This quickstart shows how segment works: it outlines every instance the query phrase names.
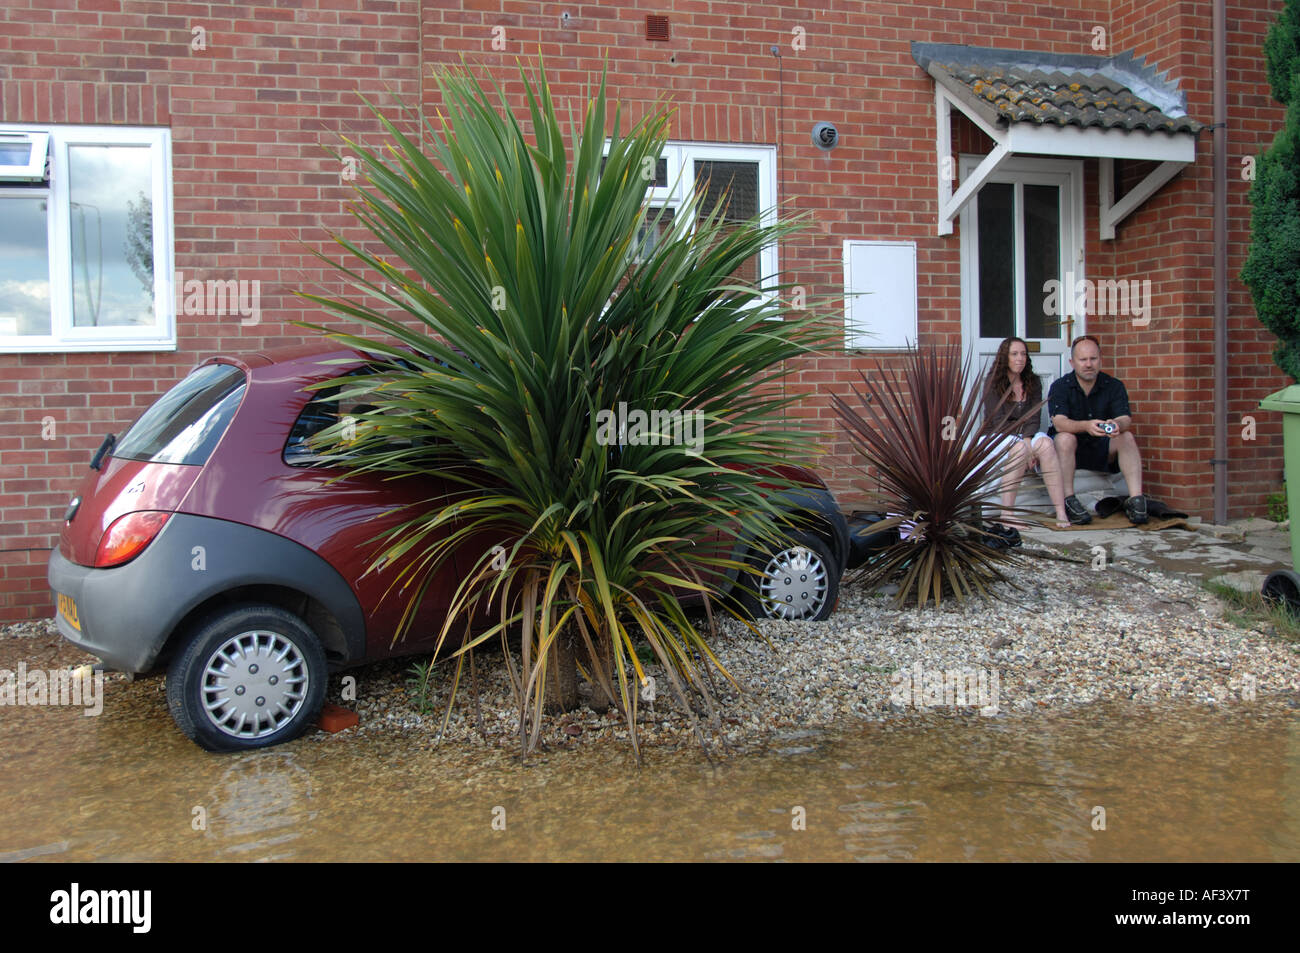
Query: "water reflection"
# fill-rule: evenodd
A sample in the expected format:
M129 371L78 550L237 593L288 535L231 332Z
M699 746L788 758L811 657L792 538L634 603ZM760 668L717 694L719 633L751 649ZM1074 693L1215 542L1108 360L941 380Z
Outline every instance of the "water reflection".
M301 836L315 820L318 813L312 797L312 782L309 773L297 764L295 753L287 751L265 751L237 758L210 789L206 805L196 805L191 810L193 828L201 826L205 834L223 854L232 854L231 859L288 860L296 855L286 847Z
M0 860L506 860L583 859L764 861L1139 860L1300 860L1300 743L1294 711L1279 700L1223 711L1197 707L1094 706L1069 712L961 720L938 717L912 725L868 726L838 734L809 731L778 735L767 748L710 767L695 749L653 750L639 773L622 745L600 743L547 754L521 765L509 754L472 748L432 750L426 738L374 732L311 736L283 748L229 757L207 755L177 735L165 713L165 702L145 683L116 690L129 693L92 720L71 709L0 709Z

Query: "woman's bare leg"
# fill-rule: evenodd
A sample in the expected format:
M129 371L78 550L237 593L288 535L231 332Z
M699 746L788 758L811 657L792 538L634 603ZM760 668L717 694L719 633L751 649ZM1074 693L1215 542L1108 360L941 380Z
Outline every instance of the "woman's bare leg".
M1003 522L1009 521L1011 510L1014 505L1021 481L1029 464L1030 457L1026 443L1022 440L1014 443L1007 452L1007 460L1001 487L1001 501L1002 511L1000 517Z
M1059 464L1053 441L1049 438L1044 437L1036 440L1033 448L1034 456L1038 462L1044 483L1055 510L1057 526L1063 528L1071 526L1064 505L1064 493Z

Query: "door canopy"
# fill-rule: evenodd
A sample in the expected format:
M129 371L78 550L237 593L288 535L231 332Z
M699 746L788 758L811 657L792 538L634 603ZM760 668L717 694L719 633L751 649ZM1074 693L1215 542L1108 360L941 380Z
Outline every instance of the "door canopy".
M955 218L988 178L1013 155L1097 157L1100 169L1100 237L1114 239L1116 225L1194 160L1196 137L1204 126L1186 115L1184 94L1169 80L1131 52L1110 57L982 48L954 44L912 43L913 58L936 82L936 170L938 177L938 235L952 234ZM955 107L993 140L994 147L966 180L955 191L951 136L951 110ZM1115 202L1114 159L1145 160L1159 163L1139 184Z

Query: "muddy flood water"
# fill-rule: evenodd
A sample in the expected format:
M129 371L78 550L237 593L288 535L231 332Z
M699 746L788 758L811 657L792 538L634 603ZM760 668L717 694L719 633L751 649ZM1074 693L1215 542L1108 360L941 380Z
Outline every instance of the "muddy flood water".
M140 703L109 706L96 718L70 707L0 707L0 861L237 860L852 860L1300 861L1300 714L1277 699L1230 707L1109 705L995 718L936 718L921 724L867 725L839 732L788 732L766 747L708 764L697 748L649 751L639 771L624 744L590 744L542 754L521 765L513 755L480 748L435 749L421 736L317 732L281 748L233 756L208 755L180 736L167 714L160 683L130 686Z

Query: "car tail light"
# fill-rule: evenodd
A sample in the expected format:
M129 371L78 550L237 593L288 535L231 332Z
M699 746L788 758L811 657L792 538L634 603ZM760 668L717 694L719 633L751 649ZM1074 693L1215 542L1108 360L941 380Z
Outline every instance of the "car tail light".
M159 511L138 511L123 515L114 521L104 534L98 546L94 563L97 568L105 568L120 565L132 559L145 549L161 529L171 513Z

